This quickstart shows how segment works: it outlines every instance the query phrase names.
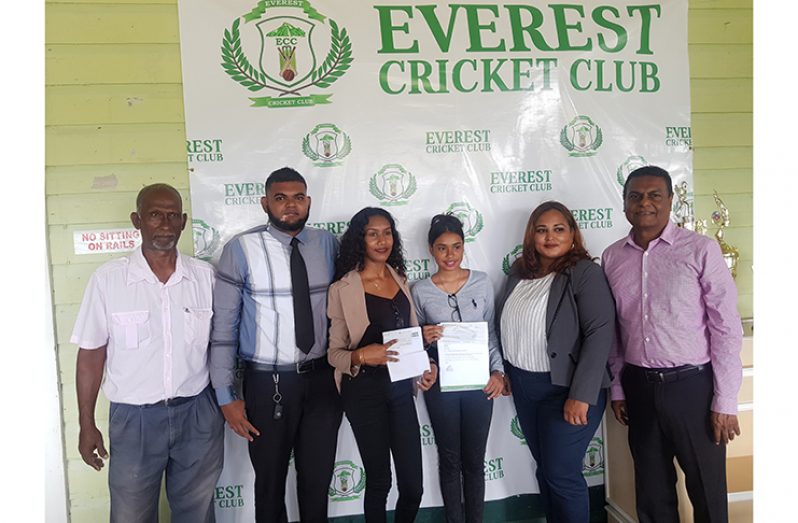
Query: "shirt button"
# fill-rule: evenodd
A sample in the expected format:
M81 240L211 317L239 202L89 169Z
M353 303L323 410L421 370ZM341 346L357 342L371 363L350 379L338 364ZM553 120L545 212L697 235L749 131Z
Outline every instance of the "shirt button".
M644 252L644 256L647 257L649 253L648 252Z
M644 293L643 296L645 298L647 298L648 294L646 293Z
M645 337L644 341L647 342L649 342L649 337Z
M645 321L646 320L648 320L648 316L649 317L646 313L644 316Z

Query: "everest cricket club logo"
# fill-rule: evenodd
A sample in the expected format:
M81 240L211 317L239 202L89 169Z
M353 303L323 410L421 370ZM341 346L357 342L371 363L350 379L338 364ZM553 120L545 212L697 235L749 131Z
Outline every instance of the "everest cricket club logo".
M523 434L518 417L519 416L515 416L511 421L510 426L511 433L520 440L520 445L527 445L524 434Z
M475 237L484 228L484 221L481 213L472 207L466 202L455 202L446 210L446 214L452 214L462 222L465 236L466 243L475 241Z
M504 256L502 263L502 270L504 274L509 276L511 268L516 259L522 255L523 249L523 244L518 244L514 249Z
M616 172L617 182L623 187L629 174L636 169L649 165L649 164L644 157L638 155L634 155L628 157L618 168Z
M365 488L366 484L366 476L363 468L358 466L354 462L347 460L336 462L331 483L327 493L333 502L340 502L358 499Z
M209 225L204 221L199 219L192 219L192 225L193 235L195 256L200 259L208 262L213 256L220 243L220 233L214 228Z
M216 486L215 491L214 500L217 507L221 509L234 508L239 508L244 506L244 498L242 494L243 485L241 484L236 485Z
M586 477L603 475L604 471L603 439L597 437L593 437L587 449L583 462L583 469L582 474Z
M330 103L331 94L314 94L307 92L314 89L326 89L347 72L353 60L351 41L345 28L340 28L335 21L322 15L312 7L308 0L260 0L250 12L236 19L230 28L225 30L221 48L222 69L235 81L252 92L270 92L276 96L250 98L253 107L296 107ZM258 40L260 44L259 49L249 48L244 44ZM258 56L258 61L253 65L248 56Z
M504 478L505 474L504 475L503 465L504 457L496 457L484 460L484 477L485 481L491 481Z
M369 191L377 199L382 200L382 204L386 206L392 206L403 205L407 203L409 198L416 192L417 187L415 177L400 164L386 164L376 173L369 179Z
M302 144L302 152L308 158L318 167L329 167L341 165L340 161L351 152L352 147L350 137L333 124L326 123L317 125L311 132L304 137Z
M601 145L603 141L603 135L600 127L596 124L587 116L580 115L576 117L567 125L562 130L560 134L560 142L564 148L568 151L569 156L576 157L584 157L593 156Z

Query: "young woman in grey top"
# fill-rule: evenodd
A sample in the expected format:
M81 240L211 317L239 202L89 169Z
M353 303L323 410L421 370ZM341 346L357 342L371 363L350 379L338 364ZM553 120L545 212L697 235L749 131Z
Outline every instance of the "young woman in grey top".
M437 341L443 334L442 322L488 322L489 331L490 378L483 390L441 392L438 381L424 395L425 400L435 435L439 456L439 475L447 522L481 522L484 508L484 460L492 410L492 400L504 393L504 370L497 337L494 328L494 292L485 273L462 268L464 241L462 224L456 217L449 215L436 215L432 220L428 236L430 251L438 266L438 271L430 278L417 282L411 290L418 320L431 356L437 360Z

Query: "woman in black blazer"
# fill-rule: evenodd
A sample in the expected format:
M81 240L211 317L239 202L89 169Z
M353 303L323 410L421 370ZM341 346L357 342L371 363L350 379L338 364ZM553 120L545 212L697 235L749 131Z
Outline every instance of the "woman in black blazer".
M547 519L563 523L587 523L589 519L589 498L582 472L582 463L587 447L599 424L606 404L606 388L611 383L606 363L615 333L615 308L611 292L601 268L592 261L584 246L580 232L571 212L559 202L545 202L535 209L529 219L523 241L523 254L514 263L497 307L497 329L501 340L507 374L522 431L537 465L536 473Z

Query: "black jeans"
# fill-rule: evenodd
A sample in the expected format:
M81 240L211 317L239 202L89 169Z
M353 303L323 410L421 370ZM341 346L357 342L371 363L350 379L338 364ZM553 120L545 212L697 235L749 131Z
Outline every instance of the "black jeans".
M437 381L434 386L424 394L426 404L433 429L438 450L440 487L445 509L447 523L482 522L485 496L484 459L492 414L493 404L482 390L454 392L441 392Z
M328 492L334 466L338 432L342 415L340 398L336 389L332 367L300 375L295 372L279 372L279 389L282 394L283 419L274 420L274 388L273 373L246 369L244 379L244 392L248 419L260 432L249 445L249 452L255 475L255 505L257 522L279 523L287 521L285 498L285 487L290 455L293 448L297 473L297 495L301 522L327 522Z
M411 379L391 383L386 367L373 367L363 366L355 378L343 376L341 392L344 410L349 421L362 459L366 475L366 485L364 499L364 515L367 523L382 523L386 521L386 504L392 481L390 463L391 454L393 455L399 496L396 505L394 523L414 522L423 494L423 481L420 434Z

